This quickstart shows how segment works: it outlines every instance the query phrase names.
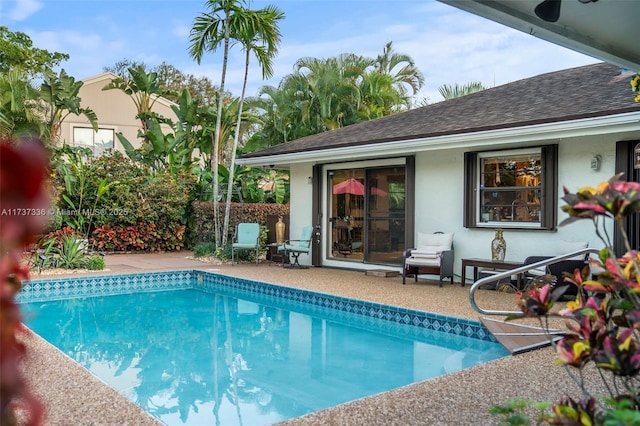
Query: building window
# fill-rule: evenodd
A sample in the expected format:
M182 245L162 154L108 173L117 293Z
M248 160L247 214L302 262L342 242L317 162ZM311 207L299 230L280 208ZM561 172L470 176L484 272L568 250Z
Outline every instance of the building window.
M95 157L102 155L107 149L114 149L114 130L101 128L96 133L91 127L75 127L73 130L73 146L85 147L91 149Z
M556 225L557 195L557 145L550 145L541 147L513 150L482 152L469 152L465 154L465 227L471 227L539 229L553 230Z

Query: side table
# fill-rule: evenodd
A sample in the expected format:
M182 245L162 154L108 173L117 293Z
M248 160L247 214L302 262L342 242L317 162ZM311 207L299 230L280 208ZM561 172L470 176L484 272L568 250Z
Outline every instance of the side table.
M462 272L461 277L462 285L465 286L466 276L466 271L467 267L473 267L473 272L474 282L478 280L478 268L490 268L494 270L507 271L522 266L522 262L502 261L493 261L489 259L471 258L469 259L462 259ZM517 274L517 284L518 288L521 288L521 274Z
M269 249L270 253L270 261L269 266L274 263L280 265L278 266L283 266L285 258L285 253L284 251L280 252L279 253L277 249L280 244L276 243L270 243L266 245Z

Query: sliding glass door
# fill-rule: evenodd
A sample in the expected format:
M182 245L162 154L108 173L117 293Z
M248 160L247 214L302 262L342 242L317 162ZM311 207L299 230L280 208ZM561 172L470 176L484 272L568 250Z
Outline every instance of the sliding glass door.
M388 264L401 264L404 247L405 223L405 166L393 166L391 167L361 168L330 171L328 175L329 193L329 250L328 257L333 259Z

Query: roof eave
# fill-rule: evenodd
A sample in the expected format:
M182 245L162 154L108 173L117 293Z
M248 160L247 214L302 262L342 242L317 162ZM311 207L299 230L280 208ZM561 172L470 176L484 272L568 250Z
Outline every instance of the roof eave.
M408 139L379 143L281 154L237 159L238 164L253 167L268 167L286 169L292 164L311 163L319 164L332 162L349 161L356 159L388 158L414 154L419 152L457 148L471 149L490 146L495 147L527 143L557 140L582 136L597 135L615 133L636 132L640 131L640 110L628 113L575 120L473 132L422 138Z

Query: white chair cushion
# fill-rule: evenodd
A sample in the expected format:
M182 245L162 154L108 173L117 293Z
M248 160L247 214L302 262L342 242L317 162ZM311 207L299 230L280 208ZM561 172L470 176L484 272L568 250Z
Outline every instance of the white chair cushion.
M440 266L440 256L436 256L432 258L420 257L410 257L405 260L406 265L417 266Z
M589 242L572 242L561 240L557 245L557 255L561 255L577 251L583 249L587 248ZM584 255L579 255L569 259L567 260L582 260L584 257Z
M412 250L411 253L411 257L422 258L437 258L443 250L439 247L424 247L426 248Z
M435 251L440 252L450 250L452 246L454 233L433 234L421 233L419 231L416 248L420 251Z

